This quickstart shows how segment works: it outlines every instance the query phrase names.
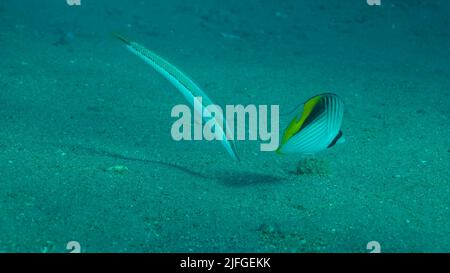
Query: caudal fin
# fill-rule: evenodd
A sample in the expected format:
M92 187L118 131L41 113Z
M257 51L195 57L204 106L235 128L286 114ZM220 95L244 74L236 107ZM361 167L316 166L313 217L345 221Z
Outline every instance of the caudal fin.
M114 32L110 34L112 35L112 36L118 39L128 45L132 44L130 43L132 42L123 36L117 33Z

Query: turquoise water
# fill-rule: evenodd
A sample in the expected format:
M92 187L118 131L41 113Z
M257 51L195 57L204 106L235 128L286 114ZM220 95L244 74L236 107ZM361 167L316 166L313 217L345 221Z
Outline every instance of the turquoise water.
M82 252L368 252L367 242L378 241L382 252L450 252L450 246L450 27L450 5L448 1L381 0L381 6L369 6L365 0L337 1L295 0L167 1L103 1L81 0L81 6L69 6L65 0L3 0L0 6L0 252L67 252L67 242L78 241ZM283 155L260 151L260 141L236 141L240 162L233 161L219 142L175 141L171 138L172 106L188 103L175 87L110 35L117 32L158 53L187 74L219 105L278 105L283 113L314 95L326 92L338 94L346 104L342 129L347 141L306 160L300 155ZM282 130L293 116L280 115Z

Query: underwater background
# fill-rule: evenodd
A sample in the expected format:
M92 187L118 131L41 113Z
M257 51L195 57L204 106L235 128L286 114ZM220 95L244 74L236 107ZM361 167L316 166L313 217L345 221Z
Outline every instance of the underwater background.
M157 1L81 0L80 6L70 6L63 0L0 0L0 252L67 252L68 241L79 241L82 252L367 252L368 241L378 241L382 252L450 252L450 2L446 0L381 0L381 6L369 6L366 0L245 0L183 0ZM121 43L111 37L111 32L117 32L160 54L194 79L217 104L278 104L282 113L316 94L330 92L338 94L346 103L342 130L347 141L304 161L300 155L278 155L273 152L260 152L259 141L237 141L240 163L231 160L219 143L203 141L173 141L169 130L174 120L170 114L172 106L187 103L174 87L147 65L127 51ZM280 116L282 130L291 117Z

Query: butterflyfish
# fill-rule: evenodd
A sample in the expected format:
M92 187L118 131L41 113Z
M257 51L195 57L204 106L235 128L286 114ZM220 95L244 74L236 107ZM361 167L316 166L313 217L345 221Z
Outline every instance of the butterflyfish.
M338 143L344 142L343 134L341 130L344 110L344 105L342 100L338 95L330 93L324 93L313 97L306 101L298 111L285 130L279 146L275 152L285 154L295 153L296 154L311 155L327 149Z

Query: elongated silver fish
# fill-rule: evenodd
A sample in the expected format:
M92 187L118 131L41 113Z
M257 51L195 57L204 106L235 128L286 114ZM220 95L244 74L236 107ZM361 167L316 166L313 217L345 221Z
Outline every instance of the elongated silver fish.
M221 141L226 150L233 159L239 161L239 159L234 141L228 139L227 135L231 136L231 131L223 116L221 122L218 121L216 116L211 114L205 106L214 104L208 96L202 91L198 85L194 83L191 79L177 68L153 52L138 43L131 41L118 34L113 33L114 36L124 43L129 50L143 60L158 72L177 88L177 89L193 107L195 103L200 103L202 106L203 113L199 113L205 121L213 119L216 132L222 136ZM202 97L201 102L196 98ZM196 106L193 110L197 111Z

